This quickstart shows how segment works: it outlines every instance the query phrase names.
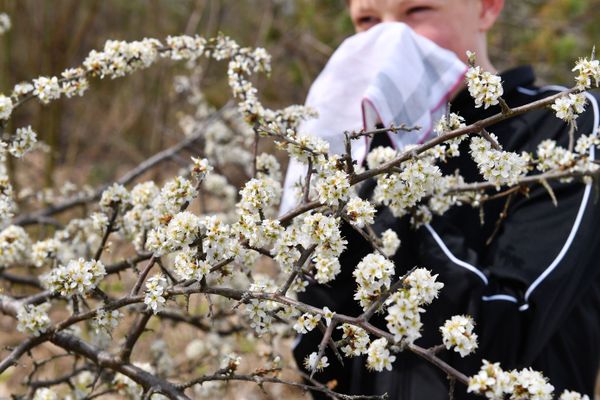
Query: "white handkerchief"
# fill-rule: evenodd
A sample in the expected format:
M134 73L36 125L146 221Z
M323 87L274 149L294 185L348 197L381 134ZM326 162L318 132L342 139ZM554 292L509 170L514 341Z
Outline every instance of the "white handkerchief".
M438 46L431 41L417 34L404 23L380 23L366 32L359 33L345 40L334 53L321 73L312 85L305 104L319 111L318 118L307 121L300 126L300 132L315 135L329 142L331 154L342 154L344 150L344 131L374 128L378 122L385 126L405 124L422 128L417 132L389 134L392 143L398 150L409 144L422 143L430 137L433 125L446 112L446 103L451 93L460 85L467 68L454 53ZM290 160L285 181L280 213L286 213L300 202L294 187L306 175L306 166L295 160ZM359 164L363 162L369 148L369 138L353 141L352 156Z

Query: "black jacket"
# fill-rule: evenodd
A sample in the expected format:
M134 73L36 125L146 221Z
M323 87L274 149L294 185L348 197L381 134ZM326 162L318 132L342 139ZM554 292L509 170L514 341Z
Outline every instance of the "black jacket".
M485 203L484 209L485 223L480 224L480 211L468 205L454 208L416 231L410 228L406 219L394 219L386 209L379 212L375 224L378 232L393 226L403 242L394 260L399 274L416 265L430 269L446 284L440 295L423 315L423 336L414 343L426 347L442 343L439 328L451 315L468 314L474 317L480 346L475 354L462 358L456 352L444 351L439 356L466 375L476 374L483 359L499 362L504 369L532 367L545 373L559 395L566 388L592 396L600 358L600 245L600 211L596 187L579 182L551 184L558 201L557 207L542 185L532 186L528 197L521 195L514 197L502 222L490 245L485 242L493 233L507 198ZM316 376L322 382L337 380L337 390L351 394L389 394L391 399L448 399L448 381L440 371L409 352L398 354L393 371L376 373L367 371L364 358L346 359L344 368L328 353L331 367ZM352 277L352 271L361 258L373 251L368 243L347 226L342 229L349 243L341 258L342 273L330 286L312 285L299 298L305 302L352 315L360 315L361 309L352 298L356 285ZM566 148L568 144L568 126L547 109L534 111L502 122L488 129L496 135L505 150L534 152L543 139L553 139ZM520 67L502 74L505 101L513 108L555 93L562 88L533 86L535 78L531 67ZM468 182L482 180L468 152L468 141L463 141L460 156L441 166L446 175L458 169ZM499 106L487 110L477 109L467 92L463 90L454 101L451 108L470 123L499 112ZM600 123L598 105L594 96L589 95L586 112L579 117L577 134L591 134ZM300 364L304 357L317 349L321 334L314 331L301 338L293 353ZM456 384L456 399L468 398L464 385ZM385 328L385 321L380 317L376 324Z

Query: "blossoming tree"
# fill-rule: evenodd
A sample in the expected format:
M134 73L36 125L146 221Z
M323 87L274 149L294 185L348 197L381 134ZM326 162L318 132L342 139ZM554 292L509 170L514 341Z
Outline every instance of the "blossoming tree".
M267 337L291 332L304 333L321 328L322 342L304 362L313 373L328 367L327 347L339 358L366 355L367 367L378 372L389 368L406 350L425 358L471 391L491 399L551 399L554 388L542 374L530 369L504 371L498 363L484 361L479 373L469 378L436 356L442 350L454 351L464 357L477 350L477 333L471 316L457 314L440 327L440 347L426 350L414 343L421 335L421 316L445 285L420 265L399 278L392 258L401 243L392 229L378 235L371 229L378 205L387 205L395 216L412 215L412 223L418 226L459 203L477 206L492 196L506 196L517 188L543 183L553 197L549 179L580 179L587 182L599 174L597 165L587 157L587 149L600 143L594 131L563 148L550 141L541 142L535 155L505 152L487 126L541 107L551 107L558 117L574 125L586 104L582 93L600 81L600 63L592 58L577 61L575 87L528 105L511 109L503 100L500 78L475 66L474 54L465 80L478 108L500 104L503 112L468 126L459 115L449 114L437 123L437 138L399 151L380 147L367 155L368 171L351 163L352 140L379 132L346 132L346 155L329 155L327 142L297 130L299 123L315 113L298 105L275 111L262 106L250 77L253 73L270 71L270 57L264 49L242 48L227 37L169 36L163 41L148 39L131 42L108 40L102 50L92 50L80 66L64 71L61 76L40 77L15 85L11 95L0 95L0 117L3 131L15 108L35 99L45 105L59 98L85 95L91 79L118 79L150 67L162 59L193 62L201 56L227 61L229 82L236 105L217 110L208 109L191 76L179 82L180 90L188 92L197 112L186 120L186 136L180 143L153 156L115 182L35 210L19 210L4 166L8 157L24 157L38 140L30 125L3 134L0 149L0 215L3 225L0 234L0 311L14 321L14 329L27 335L20 344L1 353L0 374L45 343L52 343L63 351L60 355L34 360L26 382L27 396L35 399L92 398L116 392L133 398L162 398L183 399L198 396L223 381L283 384L324 392L334 398L352 399L308 375L304 383L281 378L282 360L274 355L249 372L239 373L240 357L233 353L225 355L214 369L175 369L158 331L151 331L155 363L142 363L132 358L133 350L152 319L190 325L220 337L238 329ZM295 297L311 280L323 284L333 281L340 270L339 256L348 244L340 232L340 221L346 221L372 244L373 252L358 262L353 273L358 288L354 297L364 311L359 315L346 315L301 303ZM281 150L310 166L299 189L300 205L283 216L276 216L281 191L279 163L273 155L258 152L258 142L272 139ZM135 182L142 174L199 140L204 144L180 174L164 182ZM467 185L459 175L444 176L436 163L458 155L460 141L469 140L471 155L484 179ZM234 158L246 163L249 177L239 191L222 176L223 161ZM220 213L189 211L193 201L204 201L208 195L220 200ZM56 370L52 379L41 380L37 372L63 358L71 358L69 370ZM61 223L54 217L84 203L88 206L86 216ZM112 263L106 261L113 240L128 246L128 256ZM357 196L356 187L374 177L377 185L370 201ZM190 295L205 295L210 307L206 314L189 307ZM278 273L268 276L258 273L255 266L264 259L273 260ZM205 135L208 124L227 125L227 133ZM370 323L376 312L385 314L386 330ZM587 397L565 390L560 399L579 399ZM394 133L415 128L391 126L383 129ZM112 336L115 329L126 325L124 337ZM1 17L2 30L11 27L9 19ZM121 273L131 278L114 285ZM39 227L56 226L51 235ZM333 331L341 333L341 340L333 340Z

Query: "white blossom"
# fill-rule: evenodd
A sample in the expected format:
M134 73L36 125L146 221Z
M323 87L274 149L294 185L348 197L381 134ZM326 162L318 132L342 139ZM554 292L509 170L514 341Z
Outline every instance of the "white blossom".
M571 93L560 97L555 100L551 107L555 112L556 117L572 124L578 116L585 111L586 101L586 97L581 93L575 94Z
M32 130L31 126L21 128L17 128L15 134L10 143L9 148L9 152L15 157L20 158L30 150L37 141L37 134Z
M473 332L474 326L472 318L468 316L457 315L446 321L440 329L443 339L443 343L449 351L454 346L454 351L458 352L463 357L471 353L477 349L477 335Z
M505 398L505 394L512 392L512 378L511 374L502 370L499 363L491 363L486 360L483 360L483 364L480 370L476 375L469 377L467 393L474 393L484 395L489 399L496 400L501 400Z
M193 164L192 173L195 178L199 181L201 181L205 178L207 174L213 170L213 167L209 163L207 159L205 158L200 159L200 158L191 157Z
M51 389L47 388L38 388L36 391L34 397L33 395L33 400L58 400L59 398L57 394Z
M463 117L455 113L450 113L447 115L442 116L436 125L434 131L439 135L455 130L462 128L466 126L465 121Z
M382 250L384 254L388 257L394 256L398 249L400 245L400 240L396 232L391 229L387 229L387 230L383 232L381 237L382 243Z
M345 323L337 329L342 329L343 333L342 339L345 344L340 350L348 357L352 357L361 355L367 353L370 342L368 333L364 329Z
M376 211L373 205L369 201L363 200L358 197L352 197L348 202L346 206L346 213L351 224L357 227L361 228L367 225L373 224Z
M0 13L0 35L2 35L9 31L11 28L11 21L9 16L5 13Z
M315 314L305 313L298 318L296 322L293 326L293 329L300 334L304 334L313 330L317 325L321 318L321 314Z
M110 333L117 327L120 321L123 316L123 314L117 310L113 310L109 311L102 309L97 312L97 313L93 320L92 326L96 332L104 331Z
M203 55L205 48L206 40L196 35L197 36L180 35L182 36L169 36L166 38L166 42L169 52L164 53L163 56L167 56L174 60L179 60L188 59L193 60Z
M16 97L23 96L30 93L34 90L34 86L29 82L23 82L16 84L13 89L12 96Z
M33 262L35 266L39 268L45 266L51 265L57 258L61 244L59 241L54 238L50 238L45 240L37 242L32 245L32 250L31 257Z
M5 120L6 120L11 116L13 108L13 103L10 97L5 96L0 94L0 119Z
M40 77L33 80L34 89L33 93L42 103L47 104L51 101L60 98L61 93L61 89L57 77Z
M21 332L32 334L38 336L45 332L50 326L51 322L47 312L50 307L50 303L43 303L38 305L32 305L30 304L22 306L17 313L17 330Z
M174 271L180 279L187 280L194 279L199 281L210 273L211 265L204 260L198 259L194 251L188 248L186 248L177 254L174 261Z
M392 363L395 361L396 357L389 352L388 347L388 341L384 338L379 338L379 339L372 341L368 348L367 353L367 367L371 370L379 371L383 371L383 369L390 371L392 370Z
M7 267L25 263L29 260L32 243L26 231L21 226L11 225L0 232L0 267Z
M499 187L504 184L513 185L517 183L520 177L524 176L527 172L528 168L529 159L526 155L492 149L489 141L481 137L472 137L470 146L472 158L478 165L479 171L485 180Z
M481 67L478 66L474 67L470 67L465 76L469 92L475 103L475 107L478 108L483 105L485 109L492 105L496 105L499 103L499 99L503 94L503 89L500 76L492 74L487 71L483 71Z
M356 267L353 274L358 285L358 288L353 298L359 301L365 311L371 303L388 289L389 289L394 272L394 264L379 254L371 253L363 258Z
M154 314L161 310L166 302L166 298L163 296L166 294L167 284L167 279L160 273L148 279L146 283L146 291L144 301L144 303L150 307Z
M562 394L560 395L559 400L590 400L590 399L588 395L583 395L579 393L574 391L564 390Z
M319 201L327 205L336 206L341 202L345 202L349 196L350 184L348 175L342 171L336 171L333 173L322 177L315 183L315 187Z
M391 161L398 156L398 152L391 147L385 146L380 146L371 150L368 154L366 159L369 169L374 169L379 167L385 163Z
M590 60L587 58L581 58L576 62L576 66L571 70L578 73L575 78L576 82L576 86L578 89L583 91L592 87L592 79L596 87L598 87L600 80L600 60Z
M575 152L581 155L587 155L591 147L595 147L600 145L600 137L597 135L591 134L593 135L581 135L578 139L574 148Z
M332 281L341 270L341 266L338 257L323 257L322 255L318 254L313 260L316 271L314 278L321 284L324 284Z
M304 364L307 370L312 371L321 371L329 366L328 360L326 356L322 356L319 360L317 352L313 352L305 358Z
M547 382L547 378L543 376L543 374L530 368L526 368L520 371L514 371L511 373L513 377L511 400L549 400L553 399L554 386Z
M85 294L97 287L97 286L107 273L102 262L94 260L86 261L82 258L75 260L71 260L64 266L60 266L52 270L47 274L42 276L42 282L49 290L59 293L63 296L72 296L78 294Z
M85 72L82 68L78 67L76 68L71 68L64 71L61 74L64 79L62 86L62 92L69 98L76 96L82 96L89 87L89 82L85 76Z

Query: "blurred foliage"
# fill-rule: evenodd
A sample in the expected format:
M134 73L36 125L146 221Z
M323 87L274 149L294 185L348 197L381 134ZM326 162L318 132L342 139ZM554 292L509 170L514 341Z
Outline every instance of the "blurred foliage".
M337 45L353 31L344 0L0 0L0 9L11 16L13 29L1 39L0 90L7 93L16 82L44 75L57 75L67 67L78 65L92 48L101 48L106 39L135 40L146 36L159 38L184 33L212 36L221 30L245 46L265 46L273 56L273 72L271 78L260 77L258 84L266 104L273 107L302 103L310 85ZM186 72L184 65L162 62L146 71L113 81L95 81L84 99L64 99L45 107L32 102L18 111L14 122L17 127L31 123L53 150L43 160L25 161L27 168L19 168L21 181L31 183L40 180L47 185L69 179L78 183L98 183L114 177L182 136L177 126L177 115L185 110L186 104L172 89L173 76ZM570 70L576 58L589 54L599 35L600 0L508 0L501 19L490 35L491 57L501 70L522 63L534 64L543 82L571 83ZM203 61L206 96L215 105L221 105L229 98L223 66Z

